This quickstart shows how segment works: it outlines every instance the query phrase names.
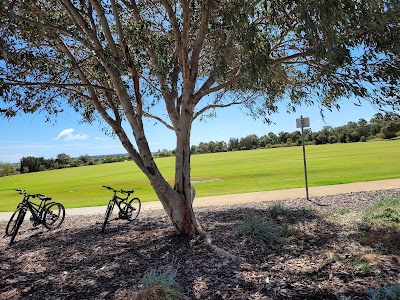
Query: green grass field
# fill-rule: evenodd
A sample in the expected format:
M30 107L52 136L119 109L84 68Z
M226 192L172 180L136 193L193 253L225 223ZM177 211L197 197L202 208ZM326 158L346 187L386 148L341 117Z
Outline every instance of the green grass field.
M303 159L301 146L290 148L262 149L256 150L198 155L192 156L192 176L198 197L217 195L304 187ZM111 196L110 192L102 188L102 185L109 185L113 187L126 189L133 188L137 197L144 201L155 201L157 198L147 179L136 166L133 162L115 163L48 171L0 178L0 211L13 211L22 197L13 190L17 188L24 189L29 193L40 193L52 196L54 200L63 203L67 208L89 206L106 205ZM389 141L311 146L306 147L309 186L316 186L396 178L400 178L400 140ZM156 161L161 171L172 185L174 176L174 157L156 159Z

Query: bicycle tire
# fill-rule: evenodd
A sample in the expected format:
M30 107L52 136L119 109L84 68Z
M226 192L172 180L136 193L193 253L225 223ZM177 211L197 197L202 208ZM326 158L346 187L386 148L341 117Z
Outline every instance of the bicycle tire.
M65 210L64 206L60 203L56 202L49 202L44 208L44 213L42 219L44 225L47 229L52 230L57 228L63 223L65 216Z
M18 214L21 209L22 208L17 208L15 212L12 215L6 227L5 235L8 237L9 235L10 237L13 229L14 229L15 225L18 215Z
M18 211L18 215L14 222L13 223L13 228L11 229L10 236L10 240L9 244L12 244L15 238L22 223L26 213L26 210L19 208L16 212ZM12 219L10 219L10 222L12 222Z
M114 205L111 203L109 203L106 210L105 217L102 228L101 232L104 233L105 229L109 219L110 218L112 214L113 208Z
M141 202L139 198L134 198L129 201L129 203L125 206L124 211L126 217L129 221L133 221L134 220L138 217L141 207Z

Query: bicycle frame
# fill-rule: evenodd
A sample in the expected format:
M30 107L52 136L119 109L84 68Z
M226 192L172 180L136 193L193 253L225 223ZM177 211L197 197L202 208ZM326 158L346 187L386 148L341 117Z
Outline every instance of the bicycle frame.
M29 210L30 211L35 222L39 223L37 224L41 224L43 223L42 218L42 213L43 209L45 206L46 201L51 199L41 199L41 200L40 204L37 204L29 200L32 196L27 194L28 195L24 195L24 199L23 200L18 206L18 208L21 208L25 210L25 211ZM38 196L40 195L36 195L34 196Z
M40 224L42 223L42 215L41 217L42 212L42 208L44 207L43 203L46 202L43 200L42 199L40 204L37 204L31 201L27 200L26 204L30 211L34 219L34 221Z
M122 210L121 207L121 203L127 200L128 200L128 199L130 195L128 194L126 198L123 198L116 195L116 192L114 192L114 195L111 201L115 203L113 204L117 204L118 208L121 210Z

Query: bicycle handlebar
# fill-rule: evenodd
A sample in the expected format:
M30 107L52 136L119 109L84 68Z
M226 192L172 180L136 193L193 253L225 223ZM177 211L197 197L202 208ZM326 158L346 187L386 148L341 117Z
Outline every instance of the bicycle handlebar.
M41 200L51 200L52 198L53 197L42 195L44 194L27 194L25 190L20 189L16 189L14 190L18 192L18 193L23 195L26 196L34 198L38 197Z
M120 189L121 190L116 190L113 188L108 186L104 186L103 184L103 187L109 190L111 190L115 192L115 193L119 192L120 193L128 194L128 195L134 192L134 190L132 189L128 190L124 190Z

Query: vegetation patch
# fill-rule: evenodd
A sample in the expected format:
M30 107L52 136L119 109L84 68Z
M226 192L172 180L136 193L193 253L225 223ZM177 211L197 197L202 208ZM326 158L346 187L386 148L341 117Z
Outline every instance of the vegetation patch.
M378 224L383 223L387 224L388 222L392 224L400 224L400 199L390 199L388 200L380 201L375 203L372 208L365 211L364 217L374 223Z
M289 232L289 227L285 225L283 226L276 223L274 221L268 220L267 221L258 216L250 216L238 229L238 233L247 243L254 244L260 244L268 246L274 246L272 245L283 243L285 238Z
M353 266L356 271L356 273L361 275L363 276L367 276L372 274L373 273L372 269L372 265L368 262L363 260L356 259L352 261L351 260L351 265Z
M286 207L282 202L276 202L269 207L267 211L269 215L272 219L283 220L289 221L293 219L293 220L297 220L300 218L305 218L312 217L314 214L312 209L308 208L300 208L294 209Z
M184 295L181 292L181 288L176 280L177 270L170 268L159 270L151 269L145 272L142 281L142 289L134 296L133 300L181 300L185 299Z
M374 247L380 245L391 248L400 249L400 199L389 199L374 203L372 207L363 211L360 222L358 223L358 227L361 232L359 241L363 244Z
M343 215L347 214L351 212L349 208L339 208L337 212L339 215Z

